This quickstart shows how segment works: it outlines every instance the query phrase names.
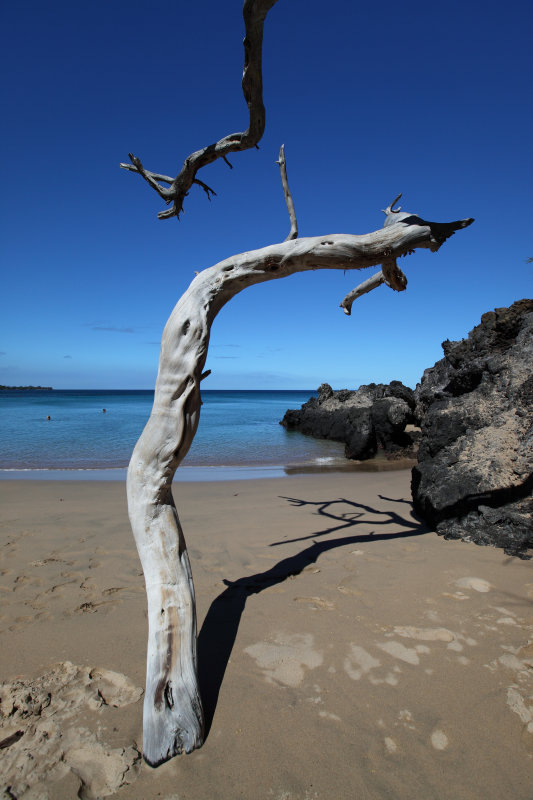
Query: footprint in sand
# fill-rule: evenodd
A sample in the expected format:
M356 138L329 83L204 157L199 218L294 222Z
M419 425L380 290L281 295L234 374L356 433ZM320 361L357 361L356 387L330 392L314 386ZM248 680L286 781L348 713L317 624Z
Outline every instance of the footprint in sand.
M353 586L350 586L348 581L345 580L335 588L342 594L354 597L363 597L363 592L359 589Z
M103 745L88 731L81 729L72 738L72 746L67 746L64 755L64 763L79 779L83 788L83 793L77 796L97 800L115 793L122 786L129 784L134 781L137 775L130 775L128 780L127 774L132 766L136 766L141 754L134 747L110 749Z
M13 587L13 591L16 592L27 587L34 586L39 586L44 584L43 580L39 578L34 578L24 574L20 574L15 578Z
M61 577L64 578L71 578L75 580L76 582L83 578L84 577L82 572L76 571L64 571L62 572L61 573Z
M88 578L85 578L80 585L80 588L85 591L98 591L99 588L97 584Z
M21 629L25 627L28 623L33 622L33 616L19 616L14 619L14 623L8 629L11 631L16 631Z
M396 626L393 631L400 636L423 641L433 641L452 642L455 638L455 634L444 628L420 628L412 626Z
M336 587L337 591L341 594L357 598L362 605L367 608L372 608L376 605L373 599L366 593L361 590L361 581L357 573L344 576L341 582Z
M464 648L459 640L463 639L467 645L477 645L476 641L470 638L466 638L445 628L420 628L413 626L396 626L393 631L400 636L422 641L441 642L446 643L447 649L461 653Z
M76 562L67 560L52 554L44 559L31 562L31 566L37 567L41 567L51 563L55 563L62 564L69 566L75 566Z
M112 708L124 706L138 701L143 693L126 676L110 670L75 666L65 661L35 680L0 683L0 743L3 753L0 763L0 785L10 787L10 796L40 798L54 796L55 783L70 774L75 776L79 782L78 796L90 800L106 797L116 793L120 788L135 781L140 767L140 754L135 744L128 740L120 747L111 747L101 740L101 731L113 726ZM108 715L105 726L94 720L95 733L86 728L92 718L89 712Z
M78 608L74 609L74 613L96 613L98 604L94 603L91 601L86 601L81 604Z

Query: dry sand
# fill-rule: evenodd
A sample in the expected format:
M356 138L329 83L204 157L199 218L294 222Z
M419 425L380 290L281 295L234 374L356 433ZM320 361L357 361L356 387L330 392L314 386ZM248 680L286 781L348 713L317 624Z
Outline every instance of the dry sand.
M0 785L6 798L34 800L111 797L139 800L273 800L490 799L532 800L533 793L533 578L531 565L494 549L443 540L427 530L411 514L408 470L399 472L306 475L260 481L178 484L175 494L189 546L197 593L202 690L211 726L204 748L153 770L140 761L146 626L144 583L127 521L124 483L1 481L0 742Z

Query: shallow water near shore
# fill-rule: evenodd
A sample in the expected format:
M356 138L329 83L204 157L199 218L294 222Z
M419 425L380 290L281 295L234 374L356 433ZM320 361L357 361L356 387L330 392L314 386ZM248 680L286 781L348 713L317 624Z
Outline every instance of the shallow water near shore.
M0 391L0 470L20 471L21 478L26 470L77 470L77 480L90 477L82 473L91 470L120 470L126 468L134 446L149 416L153 401L153 391L52 390L48 391ZM198 431L183 465L189 467L278 467L299 464L311 467L345 462L342 444L314 439L283 428L279 423L288 408L298 408L315 393L310 390L286 391L228 391L206 390L202 392L203 403Z

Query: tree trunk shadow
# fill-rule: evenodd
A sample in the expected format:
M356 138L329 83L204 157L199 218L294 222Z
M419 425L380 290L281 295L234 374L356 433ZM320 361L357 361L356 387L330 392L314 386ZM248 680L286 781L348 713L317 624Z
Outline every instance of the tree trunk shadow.
M266 571L242 577L233 582L223 580L227 588L213 600L205 618L198 637L198 661L199 683L205 717L205 739L209 734L225 672L235 641L247 598L299 574L308 566L316 562L323 553L340 547L379 540L393 540L421 535L429 531L425 523L413 516L405 518L396 512L378 510L366 505L342 499L320 502L309 501L285 498L297 507L316 506L318 515L337 520L340 524L298 539L278 541L270 546L276 546L309 539L313 539L362 524L398 524L405 529L397 533L376 533L353 535L318 541L295 554L282 559ZM335 513L334 506L339 503L353 508L347 512ZM375 514L379 519L367 519L370 514ZM380 498L392 502L389 498Z

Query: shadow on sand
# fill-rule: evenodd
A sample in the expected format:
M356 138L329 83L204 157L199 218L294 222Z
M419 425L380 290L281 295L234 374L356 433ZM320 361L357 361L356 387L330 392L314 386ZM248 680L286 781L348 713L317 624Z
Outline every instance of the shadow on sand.
M275 547L300 541L313 540L313 544L295 554L282 559L269 569L263 572L243 577L233 582L224 580L227 588L213 600L205 618L198 639L198 659L200 691L204 708L207 739L212 722L225 672L235 641L247 598L301 573L306 567L316 562L322 554L333 549L355 544L383 540L392 540L421 535L428 532L426 525L414 515L411 502L403 499L393 499L380 495L382 501L394 503L404 503L410 508L405 517L393 510L381 510L342 498L329 501L310 501L294 498L283 498L296 508L316 507L315 515L337 523L304 537L273 542L270 546ZM396 533L383 533L372 531L367 534L352 534L320 541L316 539L354 528L362 524L374 526L393 525L402 529Z

